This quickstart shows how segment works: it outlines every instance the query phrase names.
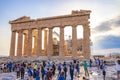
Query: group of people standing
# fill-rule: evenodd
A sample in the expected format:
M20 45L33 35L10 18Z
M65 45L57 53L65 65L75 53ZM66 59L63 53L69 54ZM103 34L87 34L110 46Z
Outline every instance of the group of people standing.
M74 80L74 78L75 76L79 78L80 76L81 78L80 74L81 70L81 66L83 66L85 74L85 77L84 75L83 80L86 80L86 76L90 77L89 76L88 66L89 67L91 68L93 65L93 60L91 59L88 61L84 60L84 62L83 60L81 64L79 61L75 60L68 62L60 62L60 63L49 60L45 61L37 62L18 62L14 63L16 62L11 62L11 61L5 64L1 64L1 68L0 71L5 72L16 72L16 77L18 78L22 78L20 79L24 80L26 74L28 76L28 80L53 80L53 78L56 78L56 80L67 80L68 75L70 78L70 80ZM99 71L97 72L102 71L103 76L103 80L105 80L106 74L106 61L101 60L98 58L96 59L95 60L96 66L98 70ZM117 73L117 80L120 80L120 58L118 57L115 61Z
M19 62L13 63L15 62L10 62L6 63L7 67L6 65L7 72L16 72L16 77L21 79L24 80L26 74L28 76L28 80L53 80L53 78L56 78L58 80L67 80L68 75L70 78L70 80L74 80L74 76L75 76L79 77L80 73L80 67L81 65L79 61L75 60L74 60L70 62L64 62L60 63L62 62L58 63L60 62L55 62L48 60L49 61L35 62Z

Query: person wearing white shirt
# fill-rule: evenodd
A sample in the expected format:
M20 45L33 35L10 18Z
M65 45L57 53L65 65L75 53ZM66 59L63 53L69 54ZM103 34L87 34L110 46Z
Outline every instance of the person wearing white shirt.
M115 61L117 73L117 80L120 80L120 58L118 56Z

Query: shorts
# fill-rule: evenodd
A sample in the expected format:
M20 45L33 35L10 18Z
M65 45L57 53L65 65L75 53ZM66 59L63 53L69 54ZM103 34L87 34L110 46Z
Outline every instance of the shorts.
M106 71L103 71L103 75L106 75Z

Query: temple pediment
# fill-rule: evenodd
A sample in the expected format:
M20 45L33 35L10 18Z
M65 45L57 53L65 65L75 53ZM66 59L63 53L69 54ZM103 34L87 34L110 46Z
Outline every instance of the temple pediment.
M21 17L15 20L9 22L12 23L16 23L21 22L30 21L31 20L30 17L24 16Z

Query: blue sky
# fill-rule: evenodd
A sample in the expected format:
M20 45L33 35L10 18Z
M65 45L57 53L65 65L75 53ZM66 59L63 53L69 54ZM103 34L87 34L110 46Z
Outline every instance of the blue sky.
M92 11L91 16L90 22L91 30L91 34L92 34L91 38L94 44L94 49L99 49L116 48L120 48L120 43L119 45L120 37L120 0L0 0L0 54L8 54L9 52L10 43L11 35L11 28L9 23L7 23L11 20L13 20L25 15L35 19L38 18L52 16L62 15L67 14L71 14L71 11L74 10L86 9Z

